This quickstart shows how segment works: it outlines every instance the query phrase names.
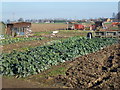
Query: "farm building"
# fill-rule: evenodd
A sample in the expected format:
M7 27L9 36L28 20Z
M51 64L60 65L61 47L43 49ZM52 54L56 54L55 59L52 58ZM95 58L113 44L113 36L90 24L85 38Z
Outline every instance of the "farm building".
M5 23L1 22L0 23L0 35L3 34L5 34L5 27L6 27Z
M31 26L31 23L27 22L17 22L15 23L11 23L7 24L7 29L6 34L13 36L18 35L26 35L24 34L28 31L26 30L30 30Z

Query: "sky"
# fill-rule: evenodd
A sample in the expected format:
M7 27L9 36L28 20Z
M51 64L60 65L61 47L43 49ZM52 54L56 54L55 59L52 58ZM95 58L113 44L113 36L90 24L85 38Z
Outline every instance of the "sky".
M3 2L118 2L120 0L0 0Z
M114 2L111 0L111 2L108 2L108 0L105 1L107 2L92 2L95 0L87 2L89 0L84 0L84 2L78 2L74 0L75 2L72 2L73 0L69 0L69 2L62 2L58 0L60 2L55 2L55 0L52 1L48 0L44 0L44 2L40 1L34 0L34 3L33 0L23 0L27 2L23 2L22 0L16 0L19 1L20 2L15 2L15 0L9 0L9 3L8 0L2 0L2 5L0 5L0 8L2 8L2 12L0 10L0 13L2 13L2 19L4 21L8 19L13 20L20 19L18 18L31 19L46 19L44 18L52 19L57 18L74 19L85 19L94 18L105 17L109 18L112 17L113 12L117 13L118 11L118 1L116 0L114 0Z

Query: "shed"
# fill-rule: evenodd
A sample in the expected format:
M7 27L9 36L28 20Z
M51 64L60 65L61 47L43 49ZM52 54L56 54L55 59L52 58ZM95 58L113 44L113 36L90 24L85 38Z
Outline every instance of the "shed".
M83 30L84 29L84 25L80 24L74 24L75 29L78 29L81 30L79 29Z
M31 23L27 22L14 22L16 23L11 23L7 24L7 29L6 34L13 36L18 35L25 35L25 34L27 31L28 30L31 28Z
M5 30L6 26L4 22L0 22L0 35L5 34Z

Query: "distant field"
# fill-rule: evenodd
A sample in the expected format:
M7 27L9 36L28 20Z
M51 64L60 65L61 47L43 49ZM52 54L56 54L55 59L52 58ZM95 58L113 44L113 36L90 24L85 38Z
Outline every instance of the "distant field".
M67 25L68 24L60 23L47 23L49 24L43 23L37 23L39 24L32 23L32 31L35 32L47 32L56 30L61 29L66 29ZM105 24L110 30L114 30L119 28L116 26L110 27L111 25L111 23L105 23ZM83 23L83 25L89 26L90 24L94 24L92 23Z
M64 29L68 26L65 24L61 24L63 23L57 24L59 23L55 24L54 23L52 24L34 24L33 22L32 27L32 31L35 32L42 32L51 31L59 29Z

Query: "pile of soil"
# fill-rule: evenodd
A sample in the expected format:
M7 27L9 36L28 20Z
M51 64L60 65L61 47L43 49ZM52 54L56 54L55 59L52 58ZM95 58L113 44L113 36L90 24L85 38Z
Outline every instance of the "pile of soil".
M116 44L118 45L113 45L105 48L97 52L93 53L77 58L69 64L72 64L70 68L67 70L66 75L67 76L60 75L55 78L55 83L62 86L70 88L120 88L120 56L120 44Z

